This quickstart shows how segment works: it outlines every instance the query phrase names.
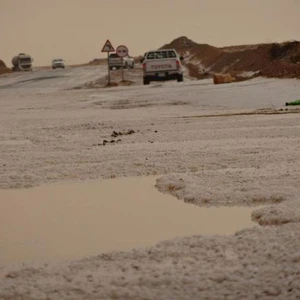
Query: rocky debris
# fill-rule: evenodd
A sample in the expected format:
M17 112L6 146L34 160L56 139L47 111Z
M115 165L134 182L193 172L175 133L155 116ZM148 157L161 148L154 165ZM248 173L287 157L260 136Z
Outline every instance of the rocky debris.
M114 138L122 136L131 135L135 133L136 133L136 131L132 129L128 129L127 131L113 131L111 135L112 138ZM101 142L103 143L93 144L93 146L105 146L107 144L115 144L120 142L122 141L120 138L116 140L114 139L109 140L105 139Z
M276 60L278 61L274 61L266 66L261 72L262 77L263 76L269 77L288 78L296 78L300 79L300 63L295 64L281 60Z
M120 142L122 141L121 139L115 140L113 139L109 141L105 139L104 139L102 143L94 144L92 145L95 146L104 146L109 143L111 144L115 144Z
M127 129L129 130L121 132L113 131L113 134L112 132L111 137L115 137L125 135L130 135L135 133L135 131L131 129Z

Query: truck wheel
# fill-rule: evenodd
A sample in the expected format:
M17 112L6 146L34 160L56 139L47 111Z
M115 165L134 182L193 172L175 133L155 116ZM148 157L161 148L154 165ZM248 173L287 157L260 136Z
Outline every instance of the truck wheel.
M134 68L134 64L133 62L130 68L133 69Z
M177 82L183 82L183 75L181 74L182 75L178 75Z
M143 80L143 84L145 85L149 85L150 84L150 80L146 77L144 77Z
M109 70L113 70L113 67L109 67Z

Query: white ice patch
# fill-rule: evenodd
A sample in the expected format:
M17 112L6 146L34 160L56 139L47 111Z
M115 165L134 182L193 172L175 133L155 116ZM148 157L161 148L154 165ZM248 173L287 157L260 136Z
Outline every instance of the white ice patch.
M165 175L157 179L156 187L162 192L171 194L179 199L202 206L241 205L262 205L272 203L279 203L291 197L295 194L295 189L291 187L287 187L283 190L280 186L280 175L276 176L271 174L265 175L255 170L237 171L239 170L230 170L230 172L225 170L204 171L192 174L171 174ZM267 183L268 189L264 188Z

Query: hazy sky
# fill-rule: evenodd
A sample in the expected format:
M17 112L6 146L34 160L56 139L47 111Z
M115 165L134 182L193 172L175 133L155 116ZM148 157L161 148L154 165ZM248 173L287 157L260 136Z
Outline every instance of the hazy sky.
M98 57L106 57L101 51L103 45L108 38L115 48L122 43L128 46L131 55L139 55L150 49L155 49L183 35L199 43L206 43L217 46L225 46L242 44L280 42L293 39L300 40L300 0L0 0L0 57L11 67L11 57L20 52L30 53L35 58L34 65L49 65L52 59L56 57L62 57L70 64L87 62Z

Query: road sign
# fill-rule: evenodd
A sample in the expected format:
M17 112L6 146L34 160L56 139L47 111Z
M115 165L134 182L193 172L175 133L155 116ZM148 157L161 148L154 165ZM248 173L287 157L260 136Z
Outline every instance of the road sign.
M120 57L124 57L128 55L128 48L126 46L122 45L121 45L117 47L116 51L118 56Z
M113 52L115 51L112 45L109 40L107 40L102 49L102 52Z

